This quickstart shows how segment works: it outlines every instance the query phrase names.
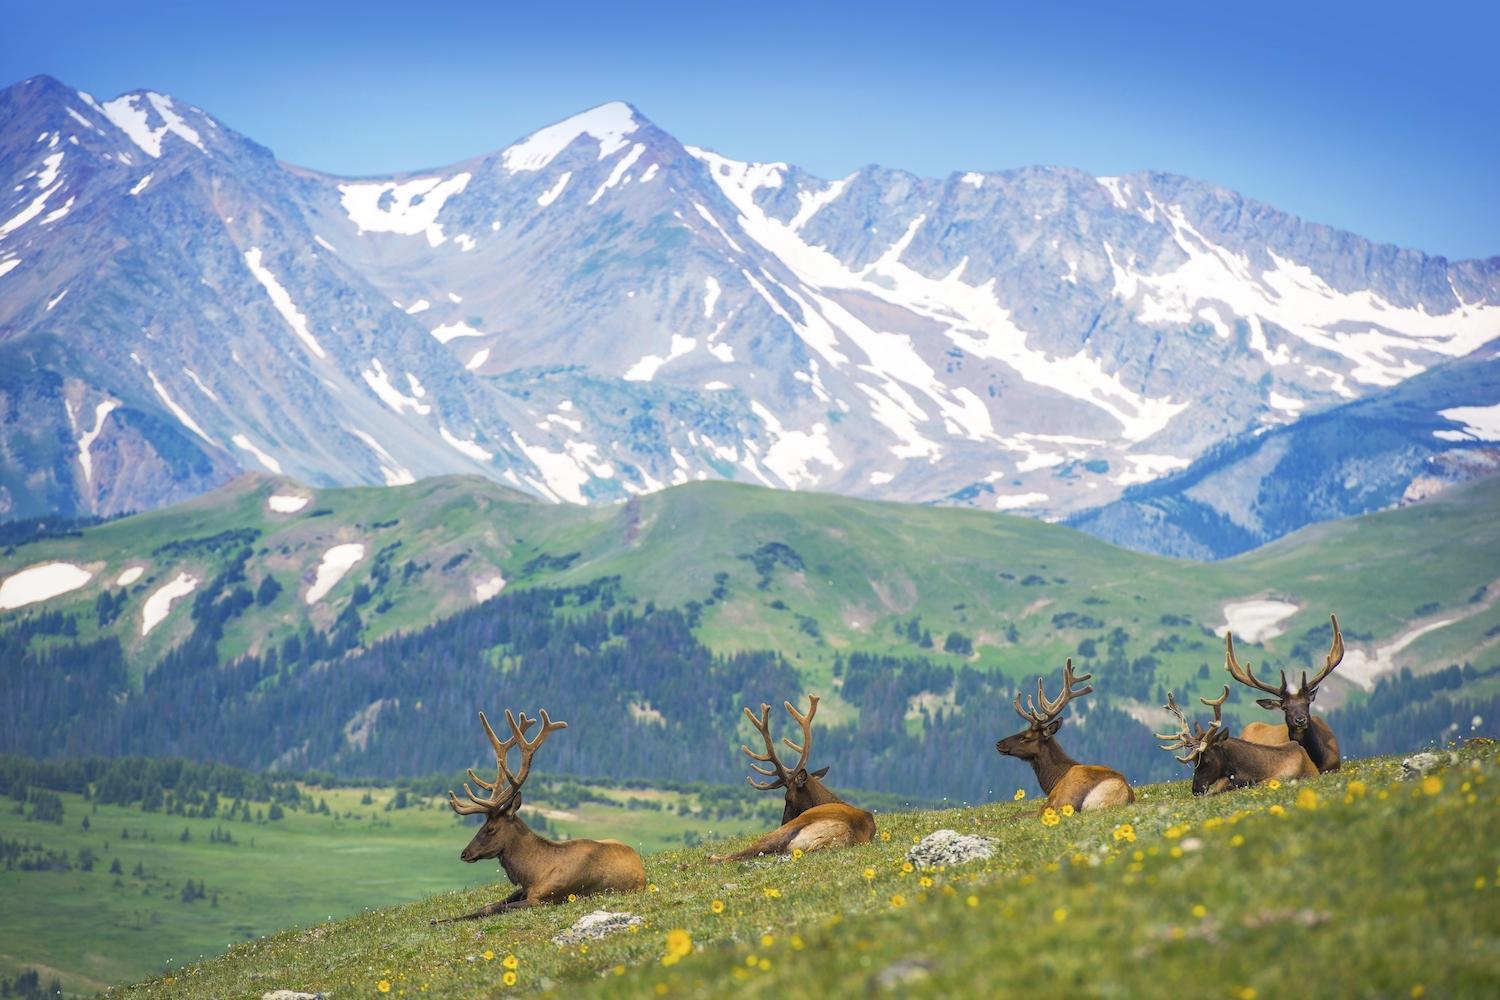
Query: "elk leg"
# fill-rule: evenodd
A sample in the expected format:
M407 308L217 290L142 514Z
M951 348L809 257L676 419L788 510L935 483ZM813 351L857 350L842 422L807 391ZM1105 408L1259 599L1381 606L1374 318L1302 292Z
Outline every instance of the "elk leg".
M519 888L504 900L488 904L470 913L459 916L429 921L432 926L467 920L476 920L491 916L513 909L531 905L530 901L526 899L526 889Z

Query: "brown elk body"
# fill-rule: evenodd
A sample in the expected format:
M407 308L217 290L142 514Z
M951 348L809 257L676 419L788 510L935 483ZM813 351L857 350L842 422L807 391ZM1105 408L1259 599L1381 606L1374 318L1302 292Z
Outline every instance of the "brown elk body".
M798 762L788 769L780 759L769 731L769 705L762 704L759 717L747 707L744 712L763 739L766 749L762 754L743 745L742 751L754 761L770 764L770 769L751 762L751 768L771 781L761 782L752 777L747 779L752 786L760 790L785 789L785 803L781 826L756 840L743 850L731 854L710 856L712 861L743 860L764 855L790 853L794 850L809 851L871 842L876 830L874 815L845 802L822 783L827 767L811 773L806 768L812 744L812 722L820 698L809 695L810 708L803 716L787 701L783 705L802 728L803 740L799 745L784 737L783 742L800 756Z
M1315 699L1318 686L1342 662L1344 646L1336 615L1331 615L1333 633L1330 649L1323 666L1311 680L1303 670L1300 684L1294 691L1289 685L1285 671L1281 671L1279 686L1270 685L1256 678L1249 663L1241 665L1235 656L1231 634L1226 634L1226 668L1236 681L1273 697L1257 699L1257 704L1263 708L1284 713L1284 724L1250 723L1242 730L1241 738L1250 742L1269 745L1292 741L1301 745L1320 773L1339 770L1341 763L1338 741L1326 721L1311 714L1311 705Z
M1028 695L1025 709L1018 696L1014 702L1015 711L1029 724L1025 729L996 743L997 752L1029 763L1046 798L1045 808L1060 809L1066 804L1079 812L1132 803L1135 798L1132 787L1120 772L1105 766L1080 764L1067 755L1054 737L1061 724L1060 714L1069 702L1092 692L1092 686L1079 689L1075 686L1092 678L1087 674L1075 678L1070 658L1065 664L1063 690L1056 700L1047 700L1040 677L1035 702Z
M459 815L482 814L487 818L460 856L466 864L496 857L510 882L518 887L508 898L444 921L476 919L527 906L565 901L570 895L583 896L605 893L639 891L646 886L643 862L636 850L616 840L551 841L532 832L518 814L521 803L521 787L528 776L533 755L552 732L567 727L565 722L552 723L544 709L540 713L542 728L534 740L527 741L525 734L535 722L522 713L519 723L508 709L505 716L512 735L502 742L481 712L479 716L497 757L497 777L493 783L483 780L470 768L468 776L491 796L481 799L465 783L464 788L470 801L465 804L450 791L450 805ZM521 752L520 770L513 775L506 764L509 751L519 745Z
M1212 794L1256 784L1273 779L1290 780L1316 776L1318 771L1301 745L1288 741L1275 745L1260 744L1230 736L1221 719L1221 709L1231 689L1226 684L1223 694L1217 700L1199 699L1214 710L1214 720L1207 729L1196 723L1191 727L1178 707L1173 694L1169 693L1166 708L1177 720L1181 728L1177 733L1157 734L1157 738L1173 741L1161 748L1170 751L1186 749L1188 753L1176 759L1194 766L1192 789L1194 795Z

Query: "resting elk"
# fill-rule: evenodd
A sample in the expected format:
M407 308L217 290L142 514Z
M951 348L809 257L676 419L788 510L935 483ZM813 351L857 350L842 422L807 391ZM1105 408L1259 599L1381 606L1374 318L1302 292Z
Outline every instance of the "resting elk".
M1092 686L1077 688L1092 677L1089 673L1075 678L1070 658L1065 665L1062 693L1053 701L1045 696L1042 679L1038 677L1036 702L1027 695L1027 705L1023 709L1019 695L1014 702L1015 711L1028 723L1027 728L996 743L997 752L1029 763L1047 799L1045 807L1060 809L1067 804L1079 811L1092 810L1134 802L1134 791L1120 772L1103 766L1079 764L1064 752L1054 737L1062 721L1059 716L1069 702L1092 692Z
M1222 722L1221 709L1231 689L1226 684L1223 693L1216 701L1200 697L1201 702L1213 709L1214 718L1207 730L1197 723L1191 727L1176 703L1174 694L1169 693L1166 708L1176 719L1181 728L1177 733L1155 734L1157 738L1172 741L1161 748L1168 751L1187 750L1186 754L1176 757L1180 762L1193 765L1192 791L1194 795L1210 794L1260 783L1272 779L1289 780L1316 776L1318 771L1300 744L1288 741L1277 745L1260 744L1229 736Z
M466 864L496 857L516 891L506 898L464 915L433 923L477 919L523 907L566 900L569 895L583 896L611 892L634 892L645 888L645 876L642 858L632 847L615 840L576 840L556 843L533 833L519 816L521 789L528 776L535 753L553 732L567 727L565 722L552 722L545 709L540 712L541 728L534 740L527 740L526 734L535 722L522 712L519 723L509 710L504 714L512 735L501 741L482 712L478 715L497 757L497 777L492 784L468 769L468 776L490 796L482 799L464 783L469 802L461 802L450 789L450 806L460 815L484 814L486 820L459 856ZM510 750L520 747L520 770L513 774L506 763Z
M1284 711L1285 724L1249 723L1241 733L1241 738L1254 743L1278 744L1291 740L1301 745L1320 773L1339 770L1341 761L1337 741L1326 721L1311 714L1311 705L1315 698L1318 685L1340 664L1344 653L1343 642L1336 615L1331 615L1333 632L1331 645L1323 666L1311 680L1303 670L1300 685L1294 690L1290 689L1285 672L1281 671L1279 687L1268 684L1255 677L1248 663L1242 666L1235 657L1232 635L1226 633L1226 667L1236 681L1273 696L1256 700L1264 709Z
M810 694L807 714L800 714L789 701L783 705L802 730L801 745L783 737L785 745L799 755L796 764L789 768L779 759L769 725L770 706L762 703L759 716L746 707L743 712L764 740L765 752L759 753L744 745L742 751L752 759L751 768L771 781L761 782L752 777L746 778L752 786L761 790L785 789L785 804L781 826L751 843L747 848L733 854L711 856L711 861L743 860L763 855L791 853L795 848L805 852L826 848L868 843L874 838L875 824L874 815L845 802L822 783L828 767L810 773L806 767L812 744L812 723L820 697ZM769 764L769 769L753 761Z

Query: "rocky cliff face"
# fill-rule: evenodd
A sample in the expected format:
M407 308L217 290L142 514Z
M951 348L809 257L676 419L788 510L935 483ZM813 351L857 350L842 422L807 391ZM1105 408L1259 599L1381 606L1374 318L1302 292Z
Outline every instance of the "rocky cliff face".
M243 469L267 469L315 483L396 483L441 472L477 472L553 500L602 503L699 477L894 499L970 504L1055 518L1112 502L1127 488L1184 468L1222 442L1380 391L1500 337L1500 260L1451 262L1310 224L1203 183L1157 173L1105 179L1054 167L926 179L873 166L830 182L785 164L746 164L681 144L626 104L608 104L543 129L496 153L422 174L348 180L293 167L201 111L146 91L102 103L42 76L0 92L0 420L0 517L145 508L199 492Z

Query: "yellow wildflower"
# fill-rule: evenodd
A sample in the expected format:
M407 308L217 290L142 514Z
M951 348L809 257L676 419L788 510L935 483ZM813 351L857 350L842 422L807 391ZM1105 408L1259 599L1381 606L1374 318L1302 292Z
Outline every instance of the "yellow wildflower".
M1266 782L1266 787L1273 790L1281 788L1281 783L1277 778L1272 778Z
M567 901L570 903L576 902L578 898L577 894L570 893L567 898Z
M1443 785L1442 779L1434 775L1424 778L1421 787L1422 792L1429 796L1433 796L1437 795L1442 791Z
M753 953L747 955L745 959L745 965L752 968L756 966L759 958Z
M390 991L391 987L391 983L387 980L383 979L377 983L377 990L382 993L386 993Z
M668 932L666 939L666 950L660 962L665 966L674 965L684 957L691 953L693 946L692 938L685 929L677 928Z
M1314 810L1318 807L1320 800L1316 791L1309 787L1304 787L1299 792L1296 799L1295 804L1297 808L1305 810Z
M919 881L919 885L924 888L930 888L933 884L933 879L930 877L925 875L920 877Z
M1361 798L1366 794L1367 790L1366 782L1356 779L1349 782L1346 787L1346 791L1349 796L1356 798Z
M1266 811L1273 816L1281 816L1285 815L1285 809L1279 804L1274 804Z
M872 867L867 867L862 871L863 877L867 880L874 880L877 871Z
M1164 836L1168 839L1179 839L1184 835L1185 831L1182 827L1175 825L1170 827L1164 832Z
M487 962L493 960L494 956L494 951L486 949L482 955L483 959Z
M711 902L710 907L711 911L715 914L721 914L725 908L725 902L719 899L715 899Z
M502 966L509 970L516 970L519 964L518 960L514 954L507 954L502 961Z
M881 831L880 838L883 841L890 841L890 835L889 831Z
M1258 994L1256 988L1252 986L1245 986L1236 991L1234 995L1239 1000L1255 1000Z
M799 935L794 934L788 939L793 950L800 951L805 948L805 942Z
M1486 884L1486 880L1485 876L1481 875L1474 880L1474 890L1481 890L1485 888Z
M969 895L966 899L966 905L972 908L977 908L979 904L979 898L975 895Z
M1245 843L1245 839L1243 835L1239 834L1236 834L1231 837L1230 842L1230 847L1240 847Z
M618 964L613 967L612 972L616 977L623 977L626 973L626 967L622 964Z
M773 947L775 942L774 936L770 934L763 934L760 940L761 947L768 949Z
M793 848L791 854L792 860L797 860L801 858L804 853L801 848Z
M1026 796L1026 791L1022 788L1018 788L1013 796L1013 801L1018 801L1023 800Z
M648 891L653 893L659 891L658 886L653 883L648 885Z
M900 908L905 905L906 901L904 896L900 894L895 894L890 897L890 903L893 908Z
M911 874L914 870L914 865L909 861L904 861L901 865L901 870L903 874Z
M1065 803L1060 810L1062 816L1067 817L1074 815L1075 809L1071 803Z
M766 887L763 891L764 896L769 899L780 899L782 895L781 889L774 887Z
M1191 913L1194 918L1201 920L1207 916L1207 907L1200 903L1193 906L1191 910Z
M1416 984L1411 988L1410 995L1413 998L1422 998L1425 994L1425 987L1421 984Z
M768 971L771 967L771 962L769 958L764 958L764 957L759 960L758 967L761 971Z
M1064 907L1059 907L1053 911L1053 919L1055 923L1061 924L1065 922L1068 916L1068 910Z
M1125 842L1134 843L1136 839L1135 831L1130 823L1117 825L1113 831L1113 839L1117 842Z
M1041 817L1041 822L1047 826L1056 826L1060 821L1058 814L1055 810L1049 807L1042 812Z
M517 972L508 970L502 974L501 980L504 986L509 987L514 987L517 983L518 979Z

